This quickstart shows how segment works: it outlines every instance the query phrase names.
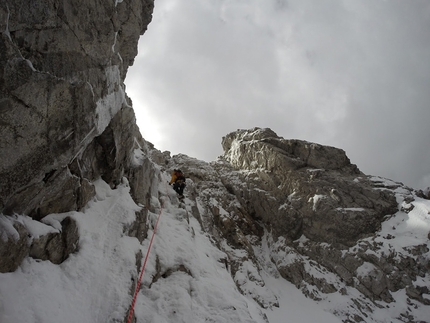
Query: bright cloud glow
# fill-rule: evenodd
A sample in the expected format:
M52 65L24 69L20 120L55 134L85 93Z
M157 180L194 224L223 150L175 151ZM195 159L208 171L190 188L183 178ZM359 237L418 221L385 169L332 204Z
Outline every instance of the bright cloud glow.
M430 55L430 2L422 0L408 2L401 0L328 1L292 0L247 1L235 0L206 1L188 0L180 3L170 0L157 0L153 20L139 44L139 55L126 80L129 94L133 100L139 125L145 137L161 150L169 150L175 154L180 152L205 160L213 160L222 153L220 143L223 135L240 128L269 127L283 137L307 140L344 149L351 160L365 173L385 176L418 188L430 185L423 180L430 162L430 150L420 148L428 146L430 111L428 104L430 100L430 65L426 63ZM415 163L412 167L409 160L413 155Z

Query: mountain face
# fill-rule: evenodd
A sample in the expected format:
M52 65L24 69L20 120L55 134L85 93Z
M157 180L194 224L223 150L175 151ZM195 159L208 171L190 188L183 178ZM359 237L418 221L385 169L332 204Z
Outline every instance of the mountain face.
M244 205L248 201L248 212L269 225L276 238L283 236L289 240L295 240L304 234L312 240L342 246L353 246L358 239L374 232L379 228L382 218L387 214L394 214L398 208L394 195L383 191L375 191L374 186L349 160L343 150L297 140L287 140L280 138L270 129L255 129L255 131L240 131L227 135L222 142L225 153L225 158L235 169L251 172L246 179L247 186L243 194L237 196ZM278 203L267 202L276 200Z
M420 283L422 278L428 279L429 265L429 215L425 216L428 223L415 233L415 243L403 242L405 232L398 228L400 223L408 220L408 213L414 210L414 199L419 199L410 188L386 179L363 174L352 164L342 150L298 140L286 140L279 137L270 129L255 128L248 130L238 130L223 138L224 155L217 161L202 167L201 163L184 156L173 156L173 162L188 174L194 185L197 204L205 206L206 230L213 233L217 243L228 256L230 271L242 293L250 295L263 307L276 306L276 297L267 297L268 291L258 294L250 287L249 280L260 286L265 286L264 279L257 273L273 271L296 286L307 296L318 301L327 299L328 295L355 295L352 301L342 309L338 308L334 311L344 317L344 322L364 321L373 322L371 313L377 307L388 306L396 301L393 295L402 291L408 296L408 302L430 306L428 285ZM415 322L413 310L404 310L405 321Z
M150 235L154 230L155 216L164 209L167 224L156 245L140 295L146 299L136 309L137 323L155 320L145 309L161 312L160 307L176 308L175 298L157 296L158 290L180 289L186 276L191 306L180 308L185 314L200 309L198 321L273 322L267 312L282 306L279 294L268 282L273 278L292 283L298 290L344 322L425 322L430 316L429 276L430 264L430 205L424 196L401 184L375 176L364 175L348 158L343 150L304 141L283 139L270 129L257 128L232 132L222 139L224 154L216 161L208 163L183 155L170 156L170 152L160 152L141 137L130 101L125 92L123 80L137 53L137 43L151 19L153 1L48 1L40 2L18 1L1 1L0 80L0 213L0 294L3 300L12 303L37 294L29 274L41 266L59 274L63 282L73 276L92 276L95 272L108 279L114 272L120 285L110 285L107 279L80 280L84 284L100 284L105 304L95 297L101 313L93 322L120 322L124 320ZM180 205L167 183L173 168L181 168L187 177L186 202ZM234 305L220 305L204 293L204 278L210 276L212 286L219 279L218 293ZM29 281L24 292L8 293L5 286L14 276ZM0 321L13 322L19 315L1 305ZM74 286L63 283L52 287L52 292L72 293ZM174 220L188 240L179 240L175 231L167 233ZM98 250L103 268L88 265ZM172 258L168 250L178 248L177 240L183 243ZM72 316L83 310L70 305ZM160 317L160 321L179 321L172 317ZM33 309L38 318L43 307ZM124 250L124 240L133 248ZM96 247L88 251L91 240ZM214 269L203 266L208 261ZM205 298L203 305L196 299Z
M140 35L144 33L152 17L153 1L106 1L102 0L78 1L18 1L0 1L0 26L2 33L0 43L0 110L1 116L0 139L0 210L4 215L25 214L38 221L50 214L82 209L96 194L92 181L101 177L113 187L125 176L136 179L132 193L138 201L147 198L145 192L141 192L141 182L150 171L151 167L135 170L129 153L143 144L130 101L125 94L123 80L137 53L137 43ZM62 222L63 234L54 234L38 242L38 247L29 247L25 237L29 234L20 223L13 224L19 233L20 239L12 261L2 261L2 270L13 270L27 253L58 263L65 259L70 252L76 249L76 225L72 218ZM46 252L49 244L62 246L61 250Z
M130 169L129 151L138 145L133 139L139 137L131 104L125 94L123 80L137 53L137 43L151 19L153 1L75 1L71 4L61 1L1 1L0 10L2 36L0 44L1 50L1 117L0 194L0 208L4 214L24 213L39 220L48 214L82 208L95 193L90 182L101 175L112 186L121 179L124 171Z

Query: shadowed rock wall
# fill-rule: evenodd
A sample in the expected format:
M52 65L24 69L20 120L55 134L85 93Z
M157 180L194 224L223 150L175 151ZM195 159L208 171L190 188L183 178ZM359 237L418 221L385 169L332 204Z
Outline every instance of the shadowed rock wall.
M153 0L109 1L102 0L54 1L1 0L0 5L0 102L0 212L26 214L38 219L50 213L80 209L91 198L93 191L90 181L100 175L112 185L118 182L130 166L129 155L135 145L134 138L138 138L143 143L134 119L134 114L124 90L123 80L136 55L139 36L144 33L152 18Z
M92 182L100 177L114 188L124 177L128 177L132 195L137 203L147 204L153 179L153 166L145 159L136 164L134 153L136 149L146 151L151 148L142 137L137 126L130 100L125 93L124 81L128 67L134 63L139 38L145 31L152 17L153 0L83 0L69 1L55 0L39 1L17 0L0 0L0 214L9 215L17 214L30 216L35 220L40 220L49 214L80 210L95 196L95 190ZM51 233L34 240L24 225L10 217L3 222L12 226L8 232L16 232L16 237L5 235L0 243L1 272L15 270L26 256L60 263L78 248L79 236L75 221L68 217L61 222L62 232ZM138 221L145 223L146 211L140 211L137 215ZM147 233L135 229L132 234L142 237Z

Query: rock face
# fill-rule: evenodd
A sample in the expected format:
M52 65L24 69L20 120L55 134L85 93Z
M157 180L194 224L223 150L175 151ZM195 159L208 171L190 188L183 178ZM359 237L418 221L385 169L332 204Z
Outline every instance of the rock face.
M277 298L265 285L261 271L281 276L291 282L307 296L316 300L330 299L330 295L354 299L351 303L346 302L332 311L347 318L345 322L373 322L372 313L382 306L389 308L394 301L393 293L406 293L410 305L416 308L430 303L426 297L427 289L421 284L430 270L429 243L412 245L402 244L402 232L396 232L396 226L407 218L407 213L414 209L412 203L417 196L407 187L383 178L365 175L349 161L343 150L298 140L284 140L269 129L254 128L249 130L239 130L223 137L224 156L212 164L205 164L182 155L174 156L169 165L173 168L180 166L189 176L192 184L187 187L199 208L194 210L194 216L200 220L205 231L210 232L220 247L228 256L226 261L239 289L244 295L248 295L263 307L277 306ZM403 308L400 316L415 323L414 315L409 308Z
M298 140L286 140L277 136L272 130L256 128L249 131L243 130L232 133L223 138L222 144L225 152L225 158L235 169L248 171L246 179L247 187L241 190L241 194L236 194L241 202L248 207L248 212L270 226L276 238L282 236L290 240L296 240L303 234L315 241L331 243L341 246L352 246L358 239L379 230L381 221L384 217L397 211L397 203L393 194L383 190L375 192L374 185L349 160L343 150Z
M0 141L0 210L5 214L26 214L36 219L41 219L47 214L78 209L84 205L94 193L89 182L100 175L113 185L119 181L130 163L127 159L135 145L134 138L141 138L134 121L134 115L124 91L123 80L137 53L137 41L151 20L153 1L113 1L91 0L72 2L51 1L36 3L25 1L1 1L0 6L0 28L2 32L0 43L0 112L1 116Z
M130 178L132 194L139 203L147 202L151 185L150 165L135 164L133 151L146 148L147 144L140 135L130 101L125 93L123 83L128 67L132 65L137 52L137 43L140 35L144 33L152 17L153 0L111 1L97 0L65 2L61 1L38 1L0 1L0 4L0 191L0 213L7 215L19 214L28 216L39 221L49 214L66 212L81 209L96 195L92 181L101 177L114 188L124 176ZM25 227L19 221L13 224L19 237L6 239L2 261L7 258L15 260L2 263L1 272L15 270L26 255L59 263L78 248L77 228L65 220L64 227L61 233L52 233L34 240L28 241ZM20 250L8 253L10 243Z
M77 249L79 238L77 225L75 220L67 216L61 223L61 232L50 233L33 240L29 254L32 258L44 260L49 260L56 264L60 264L67 258L69 254L75 252Z

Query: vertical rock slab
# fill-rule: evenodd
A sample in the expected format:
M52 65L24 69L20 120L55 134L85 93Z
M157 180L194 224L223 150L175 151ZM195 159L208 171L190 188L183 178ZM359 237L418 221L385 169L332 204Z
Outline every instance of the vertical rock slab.
M138 130L133 117L128 117L129 125L117 124L120 128L112 130L113 138L119 148L114 157L103 149L103 139L108 138L105 131L118 112L130 106L123 83L128 67L132 65L137 52L138 39L144 32L152 18L153 0L111 1L98 0L56 1L44 1L40 2L18 0L0 2L0 121L0 211L6 214L21 213L39 219L51 212L62 212L77 209L83 205L93 191L88 184L93 178L86 175L104 175L113 186L121 175L127 173L129 156L118 163L112 163L113 158L129 154ZM90 164L96 168L103 163L107 167L102 174L96 169L82 169L81 165ZM83 159L87 156L96 157L97 161L88 162ZM128 132L127 142L116 136ZM87 153L90 148L100 149L92 153Z

